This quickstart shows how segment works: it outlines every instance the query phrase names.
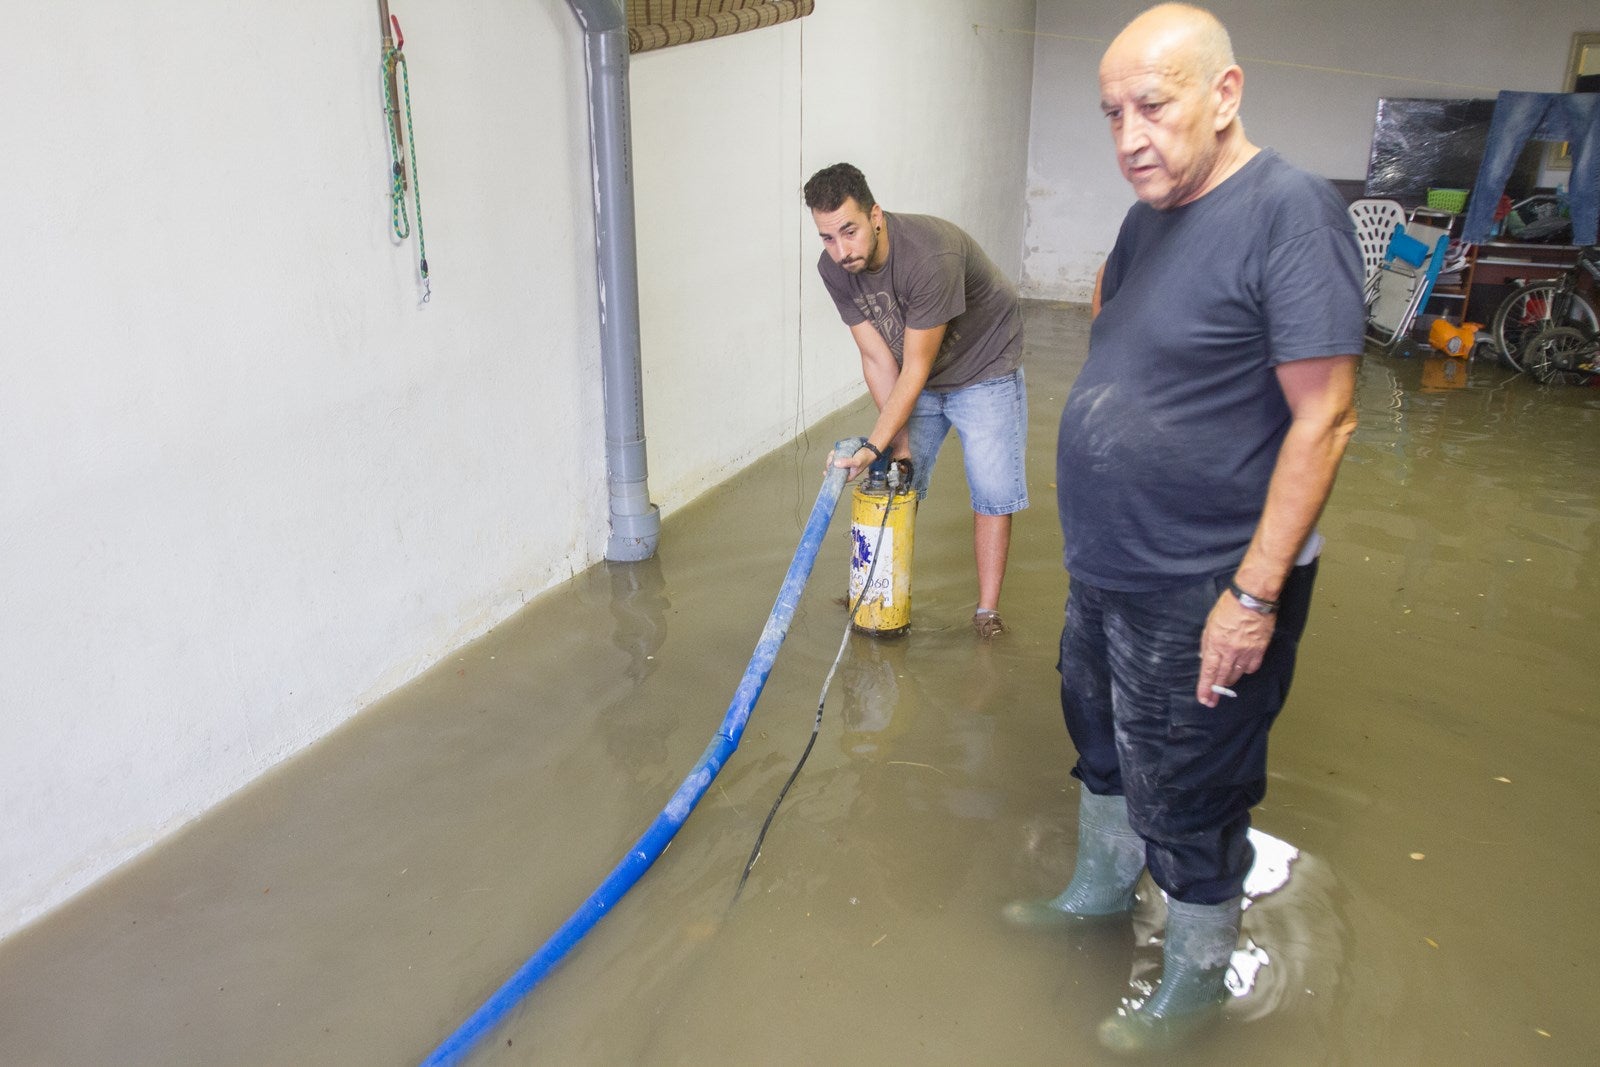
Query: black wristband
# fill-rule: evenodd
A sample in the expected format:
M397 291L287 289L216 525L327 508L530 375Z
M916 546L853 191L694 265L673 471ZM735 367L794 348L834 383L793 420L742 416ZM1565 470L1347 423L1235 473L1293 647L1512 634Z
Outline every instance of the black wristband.
M1278 605L1277 601L1254 596L1241 589L1234 579L1230 578L1228 582L1228 589L1239 603L1248 610L1264 615L1272 615L1277 611Z
M883 457L883 452L870 442L870 440L866 440L860 447L872 452L877 459L881 460Z

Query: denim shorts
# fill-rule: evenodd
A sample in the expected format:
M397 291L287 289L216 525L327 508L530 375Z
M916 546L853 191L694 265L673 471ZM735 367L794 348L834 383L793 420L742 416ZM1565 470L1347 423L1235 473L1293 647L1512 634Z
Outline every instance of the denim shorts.
M1019 367L1015 372L948 392L922 391L908 422L908 435L914 470L912 482L920 497L927 492L934 464L951 426L955 428L962 442L972 508L981 515L1008 515L1028 507L1025 473L1025 442L1027 430L1027 405L1023 370Z

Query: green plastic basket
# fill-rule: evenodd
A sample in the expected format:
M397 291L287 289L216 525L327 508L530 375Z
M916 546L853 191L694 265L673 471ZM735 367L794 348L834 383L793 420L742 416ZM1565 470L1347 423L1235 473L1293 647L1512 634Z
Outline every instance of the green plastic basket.
M1436 189L1430 188L1427 193L1427 205L1429 209L1454 213L1459 213L1463 211L1466 205L1468 197L1468 190L1443 188Z

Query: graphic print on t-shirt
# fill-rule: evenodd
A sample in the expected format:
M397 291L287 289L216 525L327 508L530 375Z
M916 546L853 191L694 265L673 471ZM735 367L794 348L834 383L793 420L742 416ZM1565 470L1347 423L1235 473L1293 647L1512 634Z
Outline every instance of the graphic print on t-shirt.
M902 356L904 321L897 302L889 291L856 294L854 302L859 312L871 323L897 357Z

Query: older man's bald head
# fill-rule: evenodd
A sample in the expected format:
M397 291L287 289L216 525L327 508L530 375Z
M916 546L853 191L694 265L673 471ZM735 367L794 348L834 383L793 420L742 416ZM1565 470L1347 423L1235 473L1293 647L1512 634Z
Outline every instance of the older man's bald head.
M1188 4L1166 3L1148 9L1129 23L1113 41L1102 60L1102 71L1109 64L1140 63L1164 69L1181 84L1205 83L1235 64L1230 37L1221 22L1210 12Z

